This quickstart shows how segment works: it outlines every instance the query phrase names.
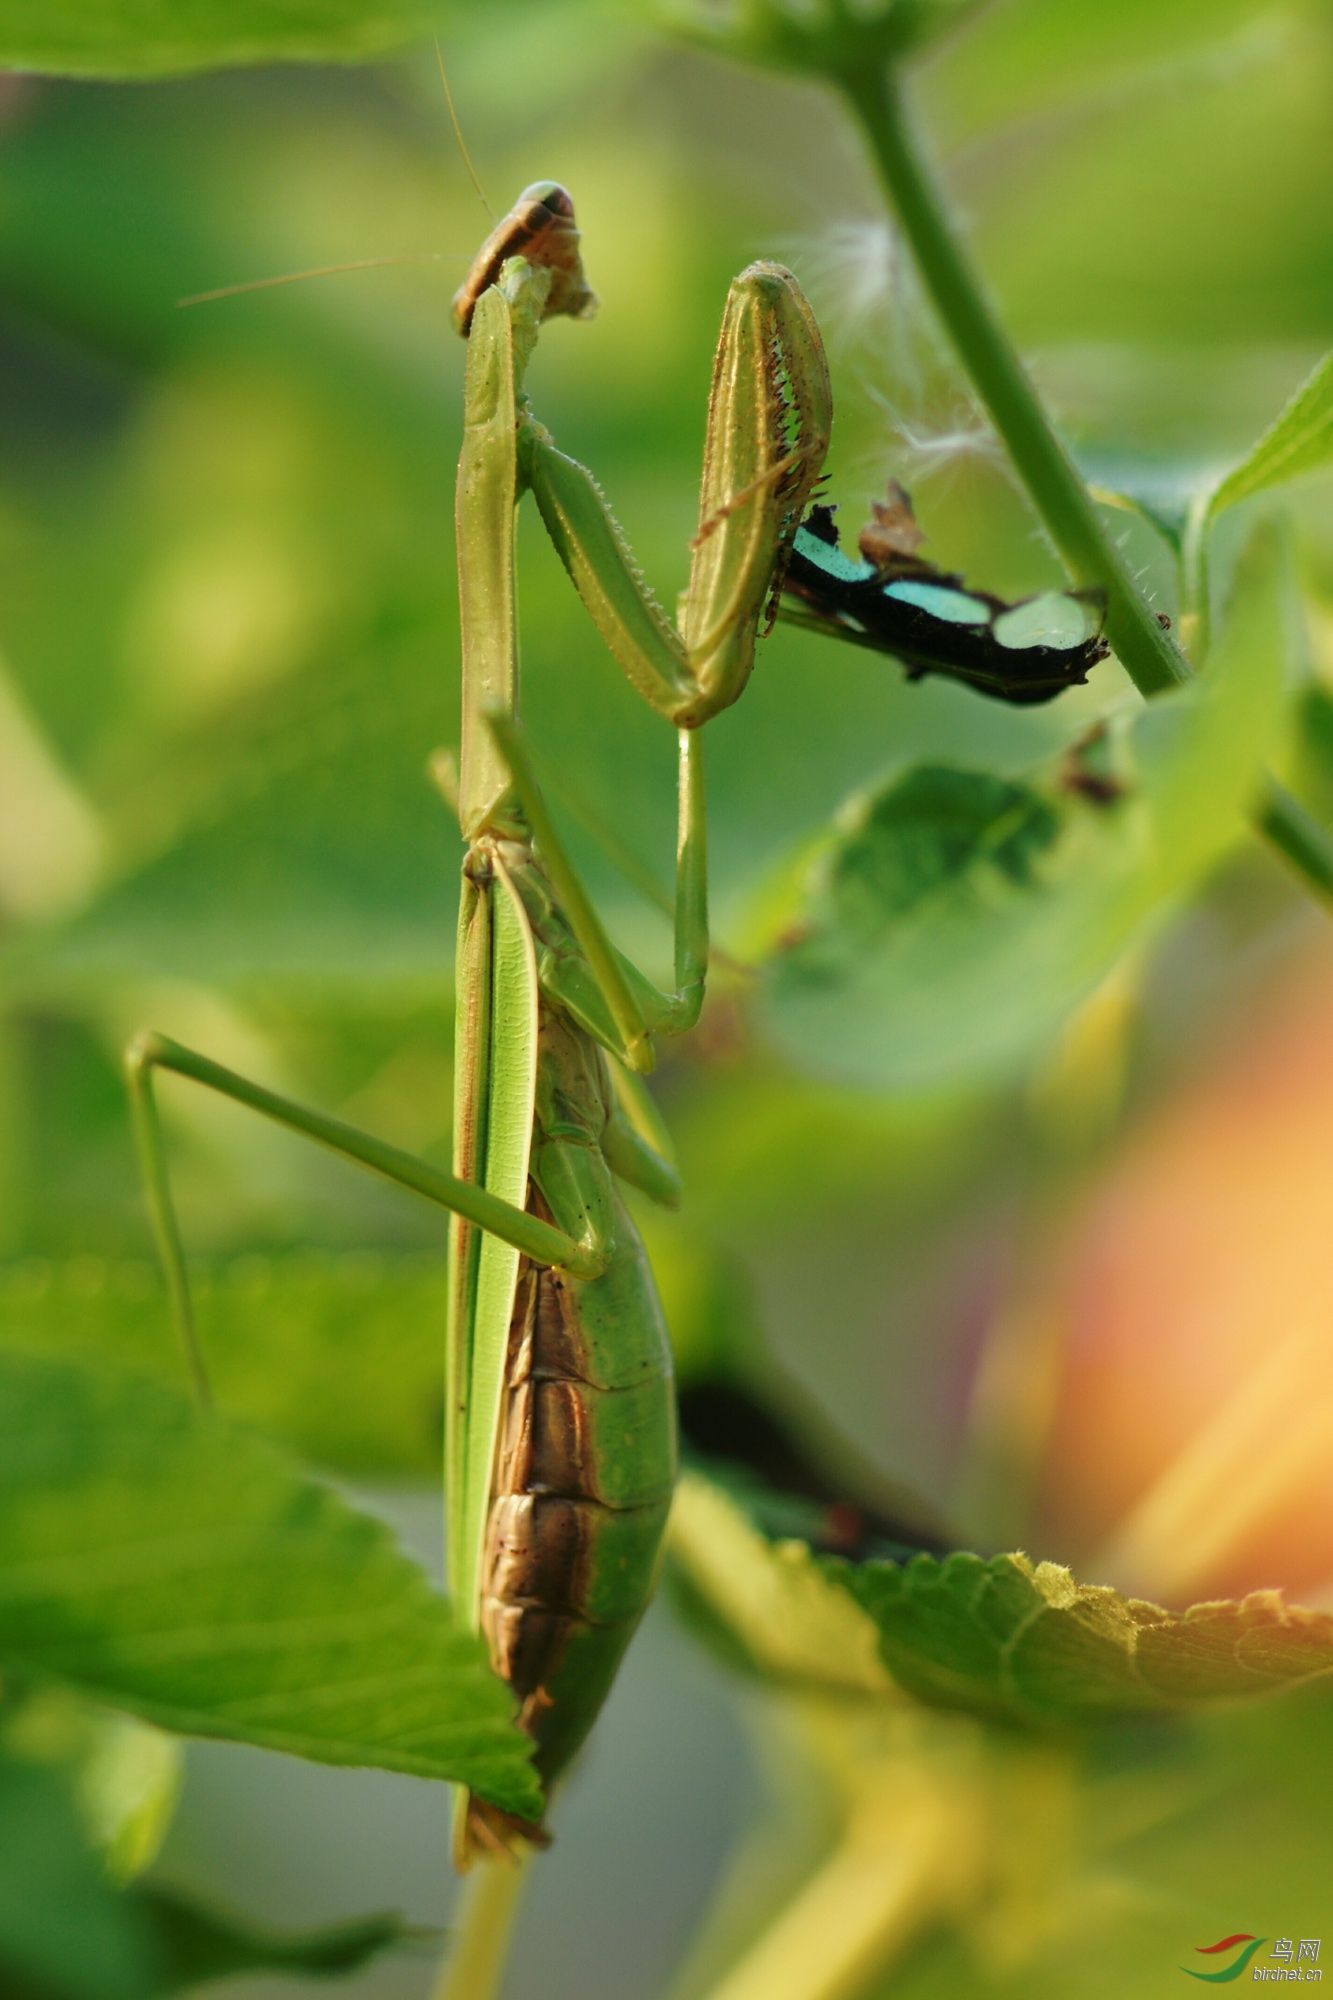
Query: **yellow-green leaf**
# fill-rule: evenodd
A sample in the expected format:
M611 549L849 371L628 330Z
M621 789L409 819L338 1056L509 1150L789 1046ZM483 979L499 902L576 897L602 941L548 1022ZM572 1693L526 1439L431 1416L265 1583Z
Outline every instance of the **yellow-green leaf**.
M0 66L63 75L121 77L165 75L228 66L286 61L362 61L436 32L448 10L436 0L373 0L246 0L8 0L0 30Z
M1209 512L1213 514L1250 496L1326 466L1333 458L1333 352L1326 355L1247 455L1215 488L1209 500Z

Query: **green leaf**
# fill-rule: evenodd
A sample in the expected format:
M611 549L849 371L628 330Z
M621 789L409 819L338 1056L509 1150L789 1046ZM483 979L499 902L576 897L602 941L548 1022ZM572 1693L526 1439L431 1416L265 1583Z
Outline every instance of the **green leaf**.
M525 1817L541 1809L528 1743L512 1723L512 1698L489 1671L480 1639L463 1628L384 1527L284 1461L272 1448L152 1382L13 1352L0 1357L0 1663L18 1673L60 1682L177 1732L242 1741L334 1764L367 1765L464 1783Z
M288 61L361 61L428 36L439 28L446 9L434 0L253 0L9 0L0 34L0 64L7 68L86 77L137 77L174 74L230 66Z
M247 1255L190 1265L201 1346L219 1409L257 1426L321 1465L360 1477L409 1474L440 1478L443 1398L440 1336L446 1297L445 1262L436 1255L384 1255L361 1250L338 1255L305 1252L279 1256ZM132 1367L178 1389L186 1384L160 1278L147 1258L86 1258L24 1259L0 1265L0 1349L15 1347Z
M1333 818L1333 693L1321 681L1313 681L1301 689L1293 705L1293 776L1299 796L1323 821Z
M102 1849L108 1870L118 1882L127 1882L142 1872L156 1857L174 1815L183 1774L183 1747L178 1739L125 1714L100 1715L100 1727L77 1776L77 1800L93 1841Z
M4 1743L16 1756L63 1771L72 1791L87 1837L101 1853L108 1873L118 1882L130 1881L155 1859L175 1812L182 1774L184 1748L178 1739L133 1717L101 1709L70 1688L31 1684L6 1703Z
M152 1941L133 1908L118 1895L85 1841L71 1797L53 1772L6 1758L0 1760L0 1850L5 1858L0 1874L0 1985L9 2000L140 2000L150 1989L155 1971Z
M337 977L354 986L438 988L448 980L455 904L457 832L423 780L423 747L440 728L436 692L423 699L420 652L385 647L375 660L371 686L357 670L328 675L327 700L226 746L228 782L181 827L169 846L106 887L93 903L42 941L43 969L86 990L110 978L151 974L235 985L287 977L303 986Z
M940 1560L920 1555L907 1564L826 1565L875 1621L884 1659L900 1686L926 1702L1019 1720L1058 1722L1173 1709L1275 1691L1333 1669L1333 1616L1287 1605L1278 1591L1260 1591L1239 1602L1204 1603L1175 1614L1104 1587L1077 1584L1067 1569L1011 1553L988 1560L962 1552Z
M802 1540L766 1540L732 1495L697 1471L685 1471L678 1484L670 1522L670 1552L694 1599L758 1670L778 1679L861 1693L889 1694L893 1684L878 1654L875 1626L826 1575L819 1559Z
M1030 787L984 773L940 767L916 767L862 801L846 815L845 832L831 850L821 889L833 908L792 948L786 963L799 967L799 977L818 985L853 978L862 960L877 950L898 923L962 878L992 870L1001 882L1020 888L1032 885L1037 860L1059 835L1060 821L1055 808Z
M713 51L746 61L837 77L858 65L902 61L938 41L979 10L982 0L880 0L878 5L855 9L802 7L785 0L735 0L727 7L703 6L699 0L678 0L666 10L669 23L682 38Z
M1209 499L1209 513L1214 515L1228 506L1307 473L1324 468L1333 458L1333 351L1322 360L1243 461L1222 479Z
M150 1993L169 1994L209 1980L246 1972L272 1971L311 1975L352 1972L383 1951L422 1935L393 1913L379 1913L335 1925L294 1932L276 1932L231 1913L211 1909L178 1892L154 1884L129 1891L127 1897L151 1936L159 1972Z
M1015 1553L985 1559L970 1553L857 1563L815 1554L803 1541L767 1539L739 1501L696 1471L682 1480L671 1528L671 1552L694 1594L756 1667L776 1680L851 1692L911 1695L925 1703L1011 1721L1054 1724L1182 1710L1290 1687L1333 1670L1333 1616L1287 1605L1279 1592L1260 1591L1239 1602L1205 1603L1176 1614L1104 1587L1077 1584L1067 1569ZM849 1618L838 1594L845 1593L859 1615Z
M69 1788L51 1768L0 1754L0 1848L6 1859L0 1874L0 1988L9 2000L155 2000L203 1981L239 1972L283 1971L313 1974L353 1971L377 1953L414 1935L395 1915L377 1915L314 1931L280 1933L199 1904L180 1891L153 1884L118 1892L89 1847Z
M1146 523L1166 542L1178 561L1181 555L1191 502L1197 482L1164 477L1160 469L1154 466L1141 468L1120 465L1107 469L1107 476L1090 484L1091 496L1103 506L1133 514Z
M1087 787L1070 764L1040 768L1021 782L933 764L900 774L848 803L812 866L771 961L765 1008L776 1039L802 1064L837 1080L883 1088L916 1087L1001 1071L1028 1056L1234 841L1279 715L1285 636L1282 568L1274 535L1262 527L1239 565L1232 607L1207 678L1112 723L1113 763L1120 791Z

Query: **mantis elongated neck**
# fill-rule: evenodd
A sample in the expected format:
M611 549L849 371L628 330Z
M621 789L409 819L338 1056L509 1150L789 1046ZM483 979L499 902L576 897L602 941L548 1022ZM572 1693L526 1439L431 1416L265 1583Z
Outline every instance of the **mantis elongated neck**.
M481 295L472 318L465 383L464 432L456 492L456 524L462 652L462 712L460 766L460 821L469 840L485 827L508 783L507 771L483 718L489 712L515 713L519 678L515 597L515 512L520 491L517 446L517 418L522 376L534 348L552 274L515 258L505 265L500 282Z

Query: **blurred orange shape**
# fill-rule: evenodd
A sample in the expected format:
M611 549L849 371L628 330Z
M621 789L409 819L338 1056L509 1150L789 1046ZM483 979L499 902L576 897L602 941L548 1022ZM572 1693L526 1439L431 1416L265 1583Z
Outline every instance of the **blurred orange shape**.
M1083 1576L1173 1604L1276 1585L1307 1602L1333 1592L1333 953L1320 951L1256 1008L1239 1036L1129 1142L1080 1209L1053 1282L1053 1306L1067 1334L1034 1539L1045 1552L1076 1560Z

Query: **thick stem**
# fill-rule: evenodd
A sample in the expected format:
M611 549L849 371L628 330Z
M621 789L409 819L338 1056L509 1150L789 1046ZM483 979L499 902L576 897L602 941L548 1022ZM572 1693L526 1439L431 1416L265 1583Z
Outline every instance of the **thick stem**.
M493 2000L502 1978L518 1900L526 1878L530 1855L519 1858L479 1863L472 1871L462 1893L461 1919L432 1995L432 2000Z
M867 1787L866 1797L854 1808L840 1843L776 1920L713 1990L708 2000L854 2000L920 1934L958 1903L976 1871L976 1820L965 1804L928 1780L915 1784L906 1779Z
M1087 489L1048 420L1022 363L1009 341L947 213L944 197L914 145L895 77L886 69L871 66L843 78L933 302L1075 583L1105 592L1107 633L1118 657L1141 692L1148 696L1189 679L1189 666L1140 594Z
M1276 780L1269 776L1264 781L1255 810L1254 823L1272 847L1300 872L1307 887L1325 903L1333 904L1333 839L1327 829Z
M1077 584L1105 592L1107 634L1120 661L1145 697L1190 680L1191 667L1139 592L1089 492L1047 418L1034 387L995 312L948 213L946 198L915 146L895 76L883 65L868 63L837 78L859 118L891 200L936 309L1048 531ZM1326 903L1333 900L1333 837L1270 775L1253 810L1254 829L1300 872L1307 888Z

